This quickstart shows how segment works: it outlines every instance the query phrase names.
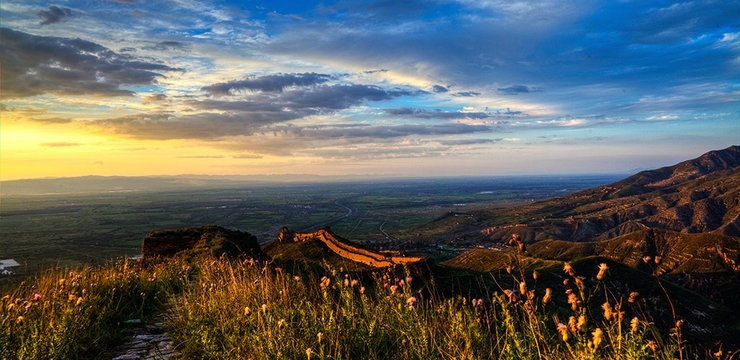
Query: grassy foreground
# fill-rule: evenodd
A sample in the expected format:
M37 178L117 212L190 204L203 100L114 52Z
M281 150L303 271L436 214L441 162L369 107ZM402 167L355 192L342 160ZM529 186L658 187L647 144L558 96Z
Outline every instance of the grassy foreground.
M611 298L595 308L589 300L596 292L609 294L608 289L587 289L575 274L563 290L538 287L535 274L514 274L519 286L489 292L486 297L441 296L429 279L423 280L398 272L377 273L373 275L350 273L328 267L318 270L285 270L273 264L249 259L206 258L172 259L146 264L122 261L99 267L73 270L51 270L7 292L0 301L0 359L56 359L99 358L122 339L118 326L136 318L145 320L155 312L168 308L172 315L167 327L183 357L190 359L460 359L653 359L730 358L729 353L701 354L681 340L681 323L664 335L654 327L641 306L627 306L641 300L633 298Z

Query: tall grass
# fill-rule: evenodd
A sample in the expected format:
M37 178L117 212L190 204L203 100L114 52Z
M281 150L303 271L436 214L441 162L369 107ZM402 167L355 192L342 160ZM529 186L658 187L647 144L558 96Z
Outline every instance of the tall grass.
M61 359L96 358L105 353L108 348L120 341L120 325L128 320L145 318L158 308L171 293L181 291L188 278L188 269L162 264L146 268L142 264L124 260L101 267L87 267L79 269L52 269L35 278L28 279L0 299L0 359Z
M602 309L588 308L589 300L600 287L589 292L580 277L573 273L572 280L561 295L553 294L553 290L529 288L525 278L517 278L519 287L490 293L486 298L442 298L433 291L421 291L417 280L388 273L362 279L352 274L327 268L325 274L310 273L301 275L289 274L273 265L252 262L240 263L227 260L213 260L201 268L196 283L182 294L184 299L175 306L175 318L170 328L187 357L220 359L233 358L260 359L291 358L338 359L487 359L510 358L541 359L671 359L679 357L680 337L662 335L639 308L628 315L620 302L605 303ZM556 308L552 299L557 296L572 302L567 310Z
M123 261L103 267L51 271L18 287L0 300L0 358L37 359L99 358L121 339L118 325L132 319L145 319L156 311L170 311L169 331L179 352L187 359L580 359L651 359L696 358L700 356L680 341L680 323L668 334L661 333L652 323L637 295L622 297L610 293L603 281L594 279L594 274L571 274L565 267L567 283L561 286L546 287L536 281L537 275L514 266L508 281L495 278L501 285L479 297L445 296L426 281L403 272L383 272L372 275L352 273L326 266L320 270L285 270L270 262L204 257L200 258L171 260L145 265Z

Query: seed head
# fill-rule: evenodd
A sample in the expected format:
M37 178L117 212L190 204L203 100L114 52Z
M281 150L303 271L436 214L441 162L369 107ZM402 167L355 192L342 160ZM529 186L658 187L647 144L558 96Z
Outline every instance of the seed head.
M632 292L629 294L628 301L628 302L633 303L636 301L639 295L639 293L637 292Z
M546 304L551 300L552 292L551 288L546 288L545 291L545 295L544 295L542 300L543 304Z
M605 302L602 306L602 308L604 312L604 316L607 321L611 320L614 314L611 306L608 302Z
M560 334L563 341L566 342L568 341L569 335L568 327L564 324L562 323L558 323L557 326L557 330Z
M580 331L584 331L586 326L586 319L585 315L580 315L578 319L577 325L577 329Z
M596 328L592 333L592 338L593 348L594 350L598 348L601 342L602 342L603 334L602 330L600 328Z
M638 331L639 325L639 320L637 317L633 317L631 321L630 322L631 331L632 333L636 333Z
M577 321L575 317L576 316L570 316L568 324L568 327L571 333L576 334L577 332Z
M596 277L596 279L600 281L603 280L606 274L606 272L608 269L608 267L606 263L601 263L598 268L599 268L599 271Z
M571 276L575 276L575 272L570 263L569 262L565 262L564 265L564 272Z

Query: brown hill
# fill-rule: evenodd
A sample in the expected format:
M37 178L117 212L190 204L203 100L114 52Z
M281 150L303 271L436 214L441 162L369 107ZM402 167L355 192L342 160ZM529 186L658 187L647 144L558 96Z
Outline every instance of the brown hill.
M727 149L709 152L696 159L655 170L641 172L618 182L563 197L516 208L500 209L478 213L481 234L488 240L505 241L514 233L518 233L526 242L549 239L576 241L592 241L608 239L646 229L664 229L686 234L711 232L734 237L740 236L740 146L734 146Z

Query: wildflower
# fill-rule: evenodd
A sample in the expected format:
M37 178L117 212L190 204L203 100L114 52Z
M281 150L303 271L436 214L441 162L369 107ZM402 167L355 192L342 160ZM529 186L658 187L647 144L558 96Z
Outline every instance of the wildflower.
M576 310L578 306L578 301L579 303L577 296L569 289L568 288L569 292L567 292L568 296L568 304L570 304L573 311L574 310L575 311Z
M577 322L575 316L570 316L569 318L568 327L571 333L576 334L578 329L577 328Z
M515 293L512 290L506 289L505 288L504 292L510 302L515 302L518 300Z
M286 323L285 319L280 319L277 324L278 327L281 328L285 326L286 324Z
M76 295L72 294L68 294L68 300L69 302L73 302L76 301L77 297Z
M16 324L19 324L23 322L24 318L23 316L18 316L16 320Z
M320 286L323 290L324 289L328 287L331 281L328 277L325 276L321 278Z
M603 311L604 309L604 316L607 321L611 320L613 316L613 312L611 306L608 302L605 302L602 306Z
M482 306L483 304L483 299L481 298L477 299L473 299L472 301L472 305L476 307L478 306Z
M656 353L659 348L658 344L653 340L649 340L648 339L647 344L655 354Z
M302 281L301 280L301 277L296 275L295 277L294 275L294 280L298 282Z
M566 342L568 341L569 335L568 328L565 324L561 323L558 323L557 326L557 330L560 334L563 341Z
M359 283L359 281L357 280L352 280L351 282L351 286L354 287L358 285Z
M537 281L539 277L539 273L535 270L534 272L533 270L532 276L535 281Z
M66 280L63 278L58 281L58 285L61 287L64 287Z
M407 277L406 278L406 282L407 284L411 284L411 283L413 279L413 277L409 276Z
M520 292L522 295L526 295L527 291L527 289L526 282L522 281L521 283L520 281L519 288Z
M27 311L31 308L32 304L31 302L26 302L24 303L24 307Z
M406 304L411 307L412 306L416 303L417 303L417 298L412 296L408 298L407 297Z
M262 311L265 312L266 312L268 308L267 304L262 304L261 307Z
M392 285L391 287L390 285L390 290L392 294L396 293L396 292L398 288L398 286L396 285Z
M40 300L41 299L41 295L37 293L35 294L34 295L33 300L36 301Z
M363 286L362 285L359 289L360 294L364 294L365 290L365 287Z
M633 303L636 301L639 294L638 292L632 292L629 294L628 301L628 302Z
M307 358L310 360L312 352L312 349L311 348L307 348L306 351Z
M321 343L321 342L323 338L323 334L322 332L318 332L317 335L318 342Z
M83 300L83 298L82 297L78 297L76 301L76 306L78 306L82 304Z
M570 263L569 262L565 262L564 265L564 272L568 273L568 275L573 276L575 276L575 272Z
M638 330L639 324L639 320L637 317L633 317L633 318L630 322L631 331L632 333L636 333Z
M598 268L599 268L599 271L596 277L596 279L600 281L603 280L606 274L606 272L608 269L608 267L606 263L601 263Z
M596 328L592 333L593 339L592 337L593 348L594 350L598 348L601 342L602 342L603 334L602 330L600 328Z
M586 326L586 319L585 315L580 315L578 319L577 325L577 329L580 331L584 331Z
M247 305L244 309L244 314L245 316L249 316L251 313L251 308L248 306Z
M552 292L551 288L546 288L545 290L545 294L542 299L543 305L548 303L551 300Z

